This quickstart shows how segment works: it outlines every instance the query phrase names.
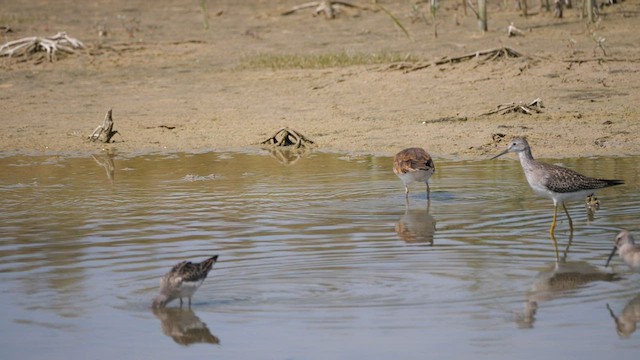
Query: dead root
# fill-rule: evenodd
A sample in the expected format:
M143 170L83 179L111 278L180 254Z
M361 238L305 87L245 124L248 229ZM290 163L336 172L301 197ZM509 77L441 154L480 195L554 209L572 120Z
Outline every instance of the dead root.
M314 1L302 4L294 7L286 11L281 14L283 16L289 15L301 10L309 8L316 8L313 12L314 17L324 12L326 19L334 19L336 14L341 11L341 8L347 8L364 9L366 8L356 5L342 1L320 0L322 1Z
M112 109L109 109L104 119L103 124L98 126L88 138L89 141L94 142L99 140L104 143L110 143L111 139L118 131L113 129L114 124L112 117Z
M530 115L537 113L541 113L544 107L540 98L538 98L529 103L517 103L501 104L497 106L497 109L481 114L480 116L490 115L494 114L499 113L503 115L509 113L515 112Z
M291 129L285 127L278 130L270 137L260 142L260 144L269 145L276 147L287 147L291 146L295 148L299 148L308 147L314 144L314 142L295 130Z
M65 32L60 32L52 36L43 38L39 37L28 37L8 42L0 46L0 56L15 57L28 57L44 51L47 55L47 59L51 62L56 59L56 53L59 51L67 53L74 53L76 49L80 49L85 47L83 43L77 39L69 37Z
M494 49L480 51L452 58L446 58L435 62L436 66L437 65L452 63L456 63L473 59L477 59L481 62L495 61L500 59L517 58L522 57L523 55L509 47L502 47Z
M314 142L295 130L284 127L278 130L270 137L259 143L267 146L265 150L268 150L271 156L275 158L284 165L289 165L293 164L310 153L310 149Z
M498 61L496 60L524 57L523 55L514 49L507 47L501 47L499 48L479 51L451 58L446 57L434 62L426 63L423 62L415 64L409 64L405 63L397 64L393 64L387 67L387 70L400 70L406 73L421 70L433 66L439 66L449 64L459 63L464 61L468 61L473 59L477 59L479 64L483 64L490 61Z

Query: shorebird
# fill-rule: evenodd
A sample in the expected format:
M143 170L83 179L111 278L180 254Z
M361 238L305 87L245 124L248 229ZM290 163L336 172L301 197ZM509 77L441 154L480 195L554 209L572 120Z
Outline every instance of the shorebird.
M510 152L517 153L522 167L529 185L536 194L553 199L554 211L550 232L552 238L557 252L557 246L554 235L556 224L558 205L561 204L569 220L570 231L573 232L573 225L572 220L566 208L565 201L572 200L584 199L588 196L593 195L596 190L616 185L623 184L624 180L613 180L599 179L588 177L570 169L537 161L532 155L531 149L526 139L522 137L515 137L510 141L507 149L499 154L491 158L492 160Z
M394 158L393 171L402 181L405 187L405 195L408 199L409 188L407 187L414 182L425 182L427 189L427 199L430 199L430 189L428 181L435 171L435 167L431 157L423 148L407 148L396 154Z
M617 251L625 263L635 272L640 272L640 244L635 244L633 237L628 230L623 230L614 238L615 245L606 262L605 267L609 266L609 263Z
M179 298L181 308L183 304L183 297L188 297L189 308L191 305L191 298L197 289L202 285L213 265L217 261L218 255L214 255L200 263L193 263L189 261L183 261L174 266L160 281L160 294L155 297L152 304L154 308L158 308L165 307L168 302Z

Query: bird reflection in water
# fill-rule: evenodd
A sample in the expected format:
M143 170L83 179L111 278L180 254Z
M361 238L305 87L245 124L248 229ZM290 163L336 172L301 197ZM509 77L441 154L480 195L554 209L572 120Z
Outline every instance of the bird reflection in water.
M405 212L404 214L395 225L395 230L399 238L403 240L407 243L420 243L433 245L434 234L436 229L436 222L433 216L429 214L430 201L427 201L427 206L424 208L410 208L408 198L405 202Z
M640 321L640 293L627 303L619 316L616 316L614 312L608 304L606 306L615 323L617 334L622 338L627 338L636 331L638 321Z
M516 315L516 322L520 328L532 328L535 322L535 318L538 308L540 302L550 301L555 299L572 296L580 289L593 282L600 281L616 281L620 279L616 274L600 271L598 267L582 261L567 261L567 254L571 241L571 237L569 243L566 249L563 258L548 264L535 278L530 290L526 293L526 299L523 312Z
M220 343L219 338L212 334L204 322L202 322L192 309L172 308L154 308L153 312L156 317L160 319L163 333L171 338L178 344L186 346L197 343L207 343L216 345Z

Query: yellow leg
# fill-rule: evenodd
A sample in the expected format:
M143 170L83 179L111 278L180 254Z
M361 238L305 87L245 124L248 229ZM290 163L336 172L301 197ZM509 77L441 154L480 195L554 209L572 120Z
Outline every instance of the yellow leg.
M573 227L572 220L569 214L565 204L563 203L562 202L563 208L567 216L569 221L570 231L572 234L573 232Z
M559 255L556 238L555 239L554 233L556 225L557 211L557 204L555 204L554 207L554 212L552 224L550 230L550 235L553 242L555 252L556 256L556 261L559 261Z
M557 211L557 204L554 205L554 210L553 219L550 230L550 233L553 237L555 229L556 225Z
M557 241L553 233L551 233L551 238L553 242L556 258L556 262L559 262L560 258L559 257L559 253L557 243Z

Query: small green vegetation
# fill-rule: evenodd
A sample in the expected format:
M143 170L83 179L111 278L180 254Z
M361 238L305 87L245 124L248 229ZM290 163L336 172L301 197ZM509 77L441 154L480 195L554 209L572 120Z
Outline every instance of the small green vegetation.
M399 62L417 62L418 59L410 55L403 55L390 53L370 54L342 52L338 53L315 54L301 55L270 55L262 54L248 59L239 67L242 69L260 69L269 68L273 70L296 69L317 69L347 67L351 66L366 65L383 64Z

